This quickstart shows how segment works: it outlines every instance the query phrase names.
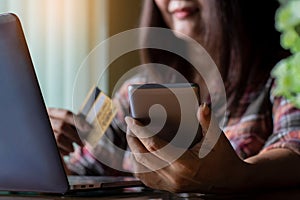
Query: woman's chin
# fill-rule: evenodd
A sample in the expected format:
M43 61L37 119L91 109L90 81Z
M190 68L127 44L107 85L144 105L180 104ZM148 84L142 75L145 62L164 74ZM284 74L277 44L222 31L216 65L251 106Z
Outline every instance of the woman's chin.
M200 34L199 31L199 27L194 25L196 24L188 21L185 22L183 22L175 24L174 25L173 29L176 36L183 39L187 37L187 36L194 39L198 38Z

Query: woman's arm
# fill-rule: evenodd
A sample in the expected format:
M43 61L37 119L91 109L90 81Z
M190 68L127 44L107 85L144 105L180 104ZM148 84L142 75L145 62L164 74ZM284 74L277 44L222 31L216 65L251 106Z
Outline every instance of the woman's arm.
M221 134L218 138L216 143L213 147L209 146L209 138L213 138L215 133L220 131L218 125L210 115L209 107L201 105L198 114L199 121L204 131L205 137L208 145L204 143L205 139L191 149L186 150L178 159L174 160L174 152L180 151L174 147L166 151L160 150L166 143L156 137L145 138L140 136L147 135L147 131L138 125L138 122L130 118L125 119L128 125L127 140L133 154L136 175L147 185L153 188L175 192L206 192L210 193L233 192L285 186L292 186L300 183L299 175L300 159L296 154L284 149L270 150L248 159L244 161L239 158L233 149L225 135ZM198 157L200 148L209 148L210 152L203 158ZM213 120L211 129L209 127L211 118Z
M289 186L300 185L300 171L299 173L300 165L300 156L288 149L282 148L275 149L269 150L247 159L244 161L251 164L248 170L249 181L247 183L246 187L251 188L261 188L284 187Z

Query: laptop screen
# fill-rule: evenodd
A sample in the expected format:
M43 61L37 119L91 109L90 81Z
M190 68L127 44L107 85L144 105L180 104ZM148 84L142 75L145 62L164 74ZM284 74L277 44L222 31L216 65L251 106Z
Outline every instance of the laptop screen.
M0 118L0 158L1 162L0 169L0 190L11 191L25 191L63 193L68 190L68 183L57 147L41 93L30 56L22 29L18 18L12 14L4 14L0 16L0 93L1 91L0 106L1 113Z

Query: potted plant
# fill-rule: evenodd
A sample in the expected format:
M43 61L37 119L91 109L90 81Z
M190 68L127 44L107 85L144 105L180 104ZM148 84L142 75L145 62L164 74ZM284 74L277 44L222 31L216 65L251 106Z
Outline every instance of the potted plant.
M276 86L274 92L275 95L283 96L300 109L300 0L280 0L281 4L277 12L276 17L276 27L281 33L281 44L283 48L290 50L291 56L287 58L280 61L277 65L272 72L273 77L275 77L276 81Z

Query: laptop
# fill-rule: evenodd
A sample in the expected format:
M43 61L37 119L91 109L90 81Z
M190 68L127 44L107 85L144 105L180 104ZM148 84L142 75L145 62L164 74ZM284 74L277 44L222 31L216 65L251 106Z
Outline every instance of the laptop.
M1 94L0 101L0 108L1 112L0 119L0 191L33 192L64 194L73 189L80 190L100 189L142 186L141 181L132 177L71 177L71 179L77 183L70 183L64 169L63 164L55 140L42 96L22 29L21 24L17 16L9 13L0 15L0 90Z

